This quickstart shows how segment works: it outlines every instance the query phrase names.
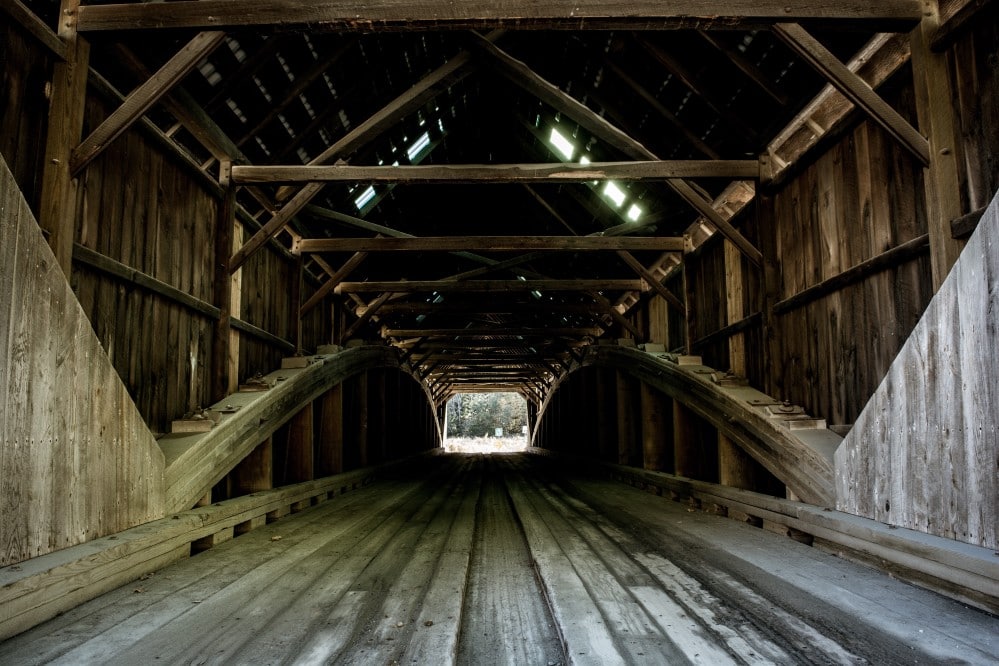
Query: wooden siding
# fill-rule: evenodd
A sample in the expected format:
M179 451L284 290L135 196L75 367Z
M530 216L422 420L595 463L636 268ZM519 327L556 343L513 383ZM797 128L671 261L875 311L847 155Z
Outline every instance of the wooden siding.
M4 516L0 540L0 567L122 530L162 516L164 460L161 451L128 396L56 262L6 165L0 161L0 286L0 319L10 324L0 327L0 418L0 515Z
M997 472L999 449L996 416L999 411L999 357L995 352L999 339L995 316L999 308L999 197L990 208L881 385L836 455L837 505L841 510L882 521L995 549L999 546L999 479Z
M142 133L133 131L118 138L81 176L82 201L79 208L77 238L81 245L174 287L202 301L212 301L212 269L217 199L189 177L184 167L150 143ZM166 432L169 421L209 402L213 319L146 291L77 265L74 271L74 287L95 331L150 427L157 431ZM87 124L94 126L109 110L102 101L93 97L88 100Z
M962 205L964 214L983 209L999 189L999 54L996 49L999 42L999 5L992 4L982 10L967 30L947 52L955 94L953 100L960 133L958 163L962 168L959 173L962 185Z
M0 152L12 172L32 211L37 214L40 194L49 104L46 95L51 79L52 61L46 50L12 23L4 19L0 24Z
M862 122L774 195L774 218L771 223L780 264L779 300L789 298L864 261L927 233L921 167L874 123ZM805 406L806 411L826 418L830 424L851 424L873 393L931 296L929 258L925 255L894 268L875 273L856 283L796 308L778 314L774 324L774 395ZM891 103L911 117L913 104L910 87L888 91Z

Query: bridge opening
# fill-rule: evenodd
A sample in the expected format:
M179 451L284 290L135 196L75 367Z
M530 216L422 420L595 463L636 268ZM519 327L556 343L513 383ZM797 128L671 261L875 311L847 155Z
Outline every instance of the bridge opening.
M512 392L493 392L489 393L458 393L449 400L446 407L444 449L449 452L484 453L499 453L525 451L528 443L528 421L526 400L520 394Z

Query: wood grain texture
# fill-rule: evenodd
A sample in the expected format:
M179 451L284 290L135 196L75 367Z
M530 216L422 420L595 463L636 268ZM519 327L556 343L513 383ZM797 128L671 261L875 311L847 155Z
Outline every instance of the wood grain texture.
M999 357L994 353L999 336L999 198L993 202L944 284L940 288L836 455L837 506L842 510L881 521L996 549L999 545L999 477L996 473L999 441L995 415L999 412L999 392L995 383L999 373Z
M121 530L162 516L164 460L155 441L133 404L45 242L5 163L0 166L0 315L5 323L0 330L0 386L4 386L0 407L0 429L3 439L0 456L0 512L5 517L0 540L0 565L11 564Z
M773 210L760 226L773 235L780 266L775 287L775 302L790 299L884 253L926 234L926 208L922 193L923 172L878 126L864 121L773 195ZM802 405L810 412L826 418L830 424L852 424L888 369L889 365L920 316L932 293L928 256L921 254L831 292L798 308L774 316L771 342L773 395ZM892 105L912 113L911 88L892 89Z
M175 3L172 8L130 4L94 5L81 8L80 31L122 29L280 25L310 25L335 30L372 30L480 28L498 26L539 29L662 29L728 27L760 27L779 21L818 20L863 22L888 28L911 26L920 17L920 4L914 0L884 0L876 4L854 0L834 3L813 1L794 3L754 0L725 0L709 3L692 0L664 4L655 0L579 0L568 5L536 3L524 0L467 0L461 4L449 5L408 0L298 2L294 0L259 0L250 7L236 6L225 0Z

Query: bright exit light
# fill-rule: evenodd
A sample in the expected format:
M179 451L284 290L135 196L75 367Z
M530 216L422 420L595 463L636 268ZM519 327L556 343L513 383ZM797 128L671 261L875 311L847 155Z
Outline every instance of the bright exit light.
M587 156L584 155L580 157L579 163L582 165L588 165L592 162L591 161Z
M632 204L628 210L626 214L627 218L632 221L637 221L640 217L643 211L638 205Z
M566 160L572 160L575 149L575 146L556 129L553 128L551 132L550 143L563 155Z
M420 153L430 145L429 133L424 133L407 149L407 155L411 163L418 157Z
M373 187L369 185L355 200L355 205L359 211L375 197L376 193Z
M603 192L605 196L613 202L616 207L620 207L624 203L626 196L625 192L618 187L612 182L607 182Z

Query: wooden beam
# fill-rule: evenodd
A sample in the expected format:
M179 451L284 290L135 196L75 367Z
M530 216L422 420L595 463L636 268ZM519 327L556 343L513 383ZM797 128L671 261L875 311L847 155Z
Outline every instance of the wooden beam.
M516 164L425 165L417 166L357 166L347 165L233 166L233 180L239 184L325 182L429 184L448 183L579 183L600 180L645 181L673 178L757 178L759 171L758 160L667 160L593 163L585 165L572 163Z
M618 256L631 268L652 287L655 292L681 313L685 311L684 303L664 286L660 280L654 275L639 261L627 251L622 250L617 252Z
M378 296L375 300L368 304L358 316L357 320L350 325L344 332L342 336L341 342L348 340L363 326L368 323L382 305L393 295L392 292L386 292Z
M348 133L310 162L312 166L321 165L340 156L347 156L375 138L402 118L466 75L470 57L468 53L462 52L412 86ZM277 193L278 200L290 199L251 239L233 255L230 264L233 270L243 264L248 257L281 231L320 191L324 185L317 183L310 183L296 192L291 188L281 188ZM499 37L497 33L489 35L486 39Z
M443 313L480 314L501 314L542 313L559 314L563 313L595 316L607 313L608 308L598 304L518 302L496 302L492 299L482 303L480 298L478 302L457 302L446 301L438 304L422 302L408 302L387 304L381 308L381 314L430 314Z
M65 61L67 56L67 43L61 40L59 36L29 8L18 0L0 0L0 12L5 13L60 60Z
M612 237L590 236L447 236L443 237L302 239L293 245L293 251L305 253L330 252L445 252L468 251L567 251L572 252L595 251L670 251L679 252L683 250L683 239L679 237L645 237L623 236Z
M636 80L623 68L613 63L608 63L610 70L627 86L648 104L651 108L672 125L684 136L691 145L701 153L709 158L716 159L720 156L711 146L701 139L699 135L690 130L689 125L678 118L673 112L668 109L649 91Z
M501 49L480 37L475 37L472 43L479 51L487 56L492 67L513 83L557 110L571 117L595 137L633 159L655 161L660 160L653 152L584 105L538 75L524 63L514 58ZM715 211L708 202L694 192L693 188L680 178L667 179L667 184L704 216L708 218L718 229L758 265L760 261L760 253L748 240Z
M68 279L71 274L77 212L77 199L78 181L74 178L70 168L71 147L76 144L82 133L84 120L90 49L88 41L77 35L76 20L80 0L62 0L59 13L67 18L59 21L58 36L65 44L64 61L54 63L49 99L48 120L38 219L39 226L47 233L47 240L61 269Z
M387 328L382 331L383 337L395 337L399 338L414 337L473 337L510 336L544 338L565 336L572 337L595 336L599 335L603 332L596 328L543 328L498 327L494 328L459 328L437 329L393 329Z
M236 189L231 183L229 176L230 163L226 162L220 165L220 181L226 188L226 193L219 205L216 224L215 243L213 287L215 305L219 308L219 318L214 327L212 345L211 378L211 402L217 402L229 394L236 384L236 377L230 377L229 350L231 339L232 293L232 279L227 264L233 244L233 235L236 223Z
M965 176L961 162L963 137L954 102L956 90L952 77L953 65L948 53L935 53L928 47L931 37L940 25L939 2L927 2L927 13L918 29L911 32L912 66L917 115L920 128L929 136L933 158L923 177L928 232L930 237L932 282L934 292L940 288L962 251L964 243L953 238L949 223L969 211L965 207Z
M774 138L768 145L767 152L772 157L775 186L794 171L793 167L803 155L843 121L855 107L846 97L830 84L825 87ZM910 60L909 36L880 33L873 36L870 41L851 58L845 66L862 78L872 89L876 89Z
M484 292L563 291L618 291L622 290L645 291L649 287L641 280L559 279L533 279L531 280L479 280L457 281L419 281L343 282L335 288L335 293L378 293L389 291L401 293L430 292L450 293L459 292Z
M782 314L812 302L823 296L833 293L858 282L878 272L896 267L901 264L925 253L930 247L930 234L924 234L856 265L836 275L805 289L797 294L776 303L773 308L775 314Z
M229 0L191 0L161 4L155 3L88 5L81 8L80 31L185 28L211 28L245 26L281 26L282 30L297 27L332 31L423 30L460 29L505 26L520 29L637 29L641 30L698 29L751 29L782 21L848 22L908 28L919 20L921 7L918 0L881 0L876 3L847 2L837 3L811 1L790 3L785 0L681 0L665 3L660 0L576 0L571 3L539 3L532 0L467 0L453 4L430 3L420 0L389 0L374 3L367 0L318 0L306 3L289 0L256 0L251 4Z
M675 191L705 218L724 236L730 241L758 267L762 262L762 256L759 250L714 209L710 202L706 200L685 181L678 179L669 181Z
M465 50L460 52L396 97L310 161L309 166L315 166L327 164L339 158L347 157L441 93L457 83L474 71L471 54ZM278 189L277 197L280 202L290 197L294 189L286 186ZM493 31L484 38L491 41L501 38L503 31Z
M802 27L794 23L781 23L774 26L772 30L784 43L827 79L835 87L882 127L924 165L930 164L930 150L928 141L887 103L861 78L854 73Z
M213 51L224 39L226 33L219 31L210 31L198 34L149 79L127 96L124 102L79 145L73 150L70 165L71 173L77 174L103 151L109 143L122 134L150 108L172 89L202 59Z
M336 271L330 272L330 276L302 306L299 312L299 317L302 318L319 304L328 295L333 292L334 288L354 271L368 256L368 252L357 252L349 259Z

